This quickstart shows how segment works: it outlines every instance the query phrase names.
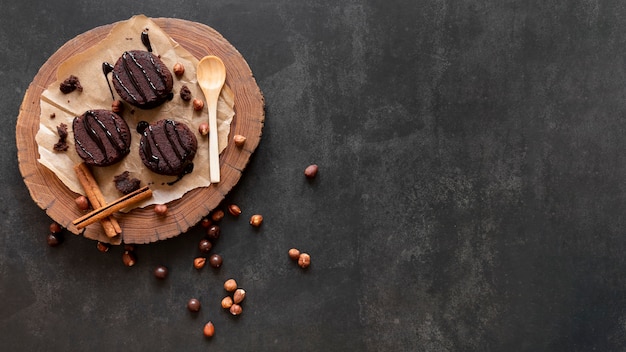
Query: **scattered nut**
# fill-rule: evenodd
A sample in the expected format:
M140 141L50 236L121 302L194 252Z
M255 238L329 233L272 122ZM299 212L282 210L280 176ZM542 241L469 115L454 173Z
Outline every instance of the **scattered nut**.
M218 254L212 254L209 259L209 261L210 265L214 268L220 268L223 262L223 258Z
M236 290L237 288L237 282L233 279L229 279L225 281L224 285L224 289L229 292L232 292Z
M188 301L187 306L188 310L192 312L197 312L200 310L201 306L201 304L199 300L195 298L192 298Z
M125 251L129 251L131 252L135 250L135 246L132 244L124 244L124 249Z
M185 68L183 64L179 62L178 62L174 64L173 69L173 73L177 76L181 76L184 74L185 70Z
M215 240L214 241L218 239L220 235L220 227L217 225L212 225L208 227L207 231L207 235L208 239L213 240Z
M206 262L206 258L202 257L197 257L196 259L195 257L193 264L194 268L198 269L202 269L204 266Z
M75 202L79 209L84 211L85 210L89 209L89 203L88 198L82 195L75 198Z
M55 247L62 243L63 239L61 234L59 233L49 233L47 236L47 242L48 246L53 247Z
M157 204L154 209L155 213L159 216L165 216L167 213L168 212L168 208L166 204Z
M246 295L246 293L244 289L239 288L239 289L236 290L233 295L233 301L236 305L237 304L241 303L244 299Z
M246 140L246 137L242 135L235 135L233 138L233 140L235 144L237 147L241 147L245 144Z
M233 304L233 299L229 296L227 296L222 299L221 304L222 308L227 309L229 309Z
M311 164L313 165L309 165L304 171L304 175L308 178L311 179L315 178L318 172L318 166L315 164Z
M222 220L223 219L225 214L223 210L219 209L218 209L213 212L211 217L214 222L218 222Z
M193 103L193 108L195 111L199 111L203 110L204 106L204 101L198 99L194 99L192 105Z
M136 260L134 254L130 251L124 251L123 255L122 256L122 260L125 266L130 267L134 266L136 262Z
M207 218L203 218L201 221L201 226L204 228L208 228L212 225L212 221L211 220Z
M240 207L235 204L232 204L228 206L228 210L230 214L236 217L238 217L242 212L240 208Z
M198 130L201 136L207 136L209 132L209 126L208 122L203 122L199 125Z
M229 309L230 313L235 316L240 315L242 312L242 308L241 306L237 304L233 304Z
M290 259L294 260L298 260L300 256L300 252L299 250L295 248L291 248L288 253Z
M306 268L310 265L311 261L310 255L306 253L301 253L298 259L298 264L301 268L305 269Z
M154 273L153 271L155 277L162 280L166 278L168 274L168 268L162 265L159 265L154 269Z
M199 250L204 253L209 253L212 247L212 243L207 239L201 239L199 243Z
M263 219L262 215L256 214L254 215L252 215L250 219L250 225L257 227L261 226Z
M212 322L210 320L209 322L205 324L203 331L204 336L208 338L212 337L214 335L215 329L215 328Z
M112 111L116 113L120 113L122 112L124 107L123 103L119 100L114 100L112 103L111 108L112 106Z
M49 227L50 232L56 234L61 232L62 231L62 227L56 222L54 222L50 224Z
M106 243L98 241L97 243L97 247L98 251L105 253L109 251L110 247L110 245Z

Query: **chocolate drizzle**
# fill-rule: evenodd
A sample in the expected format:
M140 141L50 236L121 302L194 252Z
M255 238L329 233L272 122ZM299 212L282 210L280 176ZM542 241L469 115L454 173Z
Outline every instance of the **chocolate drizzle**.
M102 70L108 85L112 98L112 100L115 100L114 94L112 89L111 84L108 78L108 74L112 72L114 68L114 66L107 62L103 62L102 65Z
M148 52L152 52L153 51L151 45L148 32L148 31L147 27L141 34L141 40Z

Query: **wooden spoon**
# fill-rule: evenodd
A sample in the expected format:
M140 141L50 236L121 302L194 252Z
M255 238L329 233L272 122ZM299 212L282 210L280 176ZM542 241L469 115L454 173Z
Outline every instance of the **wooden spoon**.
M213 184L220 182L217 124L217 104L219 95L225 81L226 75L225 66L220 58L211 55L203 57L200 61L197 68L197 80L205 96L207 102L209 115L209 146L210 180Z

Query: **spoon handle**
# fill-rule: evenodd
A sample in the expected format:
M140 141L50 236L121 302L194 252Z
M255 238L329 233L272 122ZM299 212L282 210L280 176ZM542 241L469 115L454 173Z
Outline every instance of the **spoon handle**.
M218 144L217 121L217 103L219 92L211 91L208 97L209 121L209 155L210 177L211 183L220 183L220 170L219 161Z

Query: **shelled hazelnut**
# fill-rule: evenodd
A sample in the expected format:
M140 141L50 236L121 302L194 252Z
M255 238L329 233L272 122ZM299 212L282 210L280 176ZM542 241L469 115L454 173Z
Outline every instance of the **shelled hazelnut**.
M231 204L228 206L228 210L230 214L236 217L238 217L242 212L240 208L240 207L235 204Z
M207 230L206 235L207 233L207 238L214 241L218 239L220 235L220 229L219 225L212 225L208 227Z
M197 99L193 99L192 105L193 103L193 108L195 111L199 111L203 110L204 106L204 101Z
M62 227L56 222L54 222L49 225L49 231L52 233L56 234L61 232L62 231Z
M301 268L305 269L306 268L310 265L311 261L311 258L309 254L305 253L301 253L298 259L298 264Z
M98 251L105 253L109 251L110 247L110 245L106 243L98 241L97 244L96 248L97 246Z
M205 337L210 338L214 335L215 331L215 329L214 324L210 321L206 323L203 329L203 333Z
M163 280L163 279L167 278L168 272L168 268L162 265L159 265L154 269L153 273L156 278L159 279Z
M48 246L53 247L55 247L61 244L63 240L63 238L61 234L59 233L49 233L47 236L47 242Z
M205 265L206 261L206 258L202 257L197 257L196 259L195 257L193 264L194 268L198 269L202 269Z
M185 70L185 68L183 64L179 62L178 62L174 64L173 69L173 73L177 76L181 76L184 74Z
M250 225L257 227L261 226L263 219L262 215L256 214L254 215L252 215L250 219Z
M237 147L241 147L245 144L246 140L246 137L238 134L234 136L233 139L234 142Z
M134 255L132 251L125 250L122 256L122 260L125 266L130 267L134 266L136 264L136 260Z
M300 251L299 250L295 248L291 248L288 253L290 259L294 260L294 261L299 259L300 255Z
M89 202L87 198L83 195L82 195L75 198L75 202L78 208L83 211L89 209Z
M230 313L235 316L237 316L241 314L242 312L242 308L241 306L237 304L233 304L229 309Z
M237 304L241 303L244 299L246 295L246 291L243 289L239 288L234 292L233 297L233 303Z
M233 299L229 296L227 296L222 299L221 304L222 308L227 309L229 309L233 304Z
M113 112L115 113L119 113L123 112L124 105L123 104L120 100L114 100L112 103L111 107Z
M304 173L305 177L311 179L315 178L318 172L318 167L316 164L312 164L305 168Z
M204 253L209 253L212 247L212 243L207 239L201 239L198 245L200 251Z
M211 218L213 222L217 222L221 221L224 217L225 214L223 210L219 209L217 209L212 213Z
M223 258L218 254L212 254L209 259L209 264L214 268L220 268L223 262Z
M208 122L202 122L198 127L199 134L202 136L207 136L209 132L209 126Z
M154 209L155 213L159 216L164 216L167 214L168 210L168 208L166 204L157 204Z
M188 310L192 312L198 312L201 308L201 304L199 300L195 298L192 298L188 301L187 306Z
M224 289L229 292L232 292L236 290L238 286L237 287L237 283L233 278L226 280L224 284Z

